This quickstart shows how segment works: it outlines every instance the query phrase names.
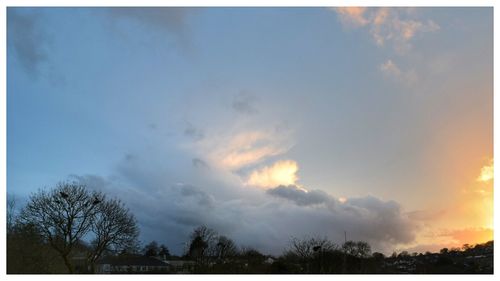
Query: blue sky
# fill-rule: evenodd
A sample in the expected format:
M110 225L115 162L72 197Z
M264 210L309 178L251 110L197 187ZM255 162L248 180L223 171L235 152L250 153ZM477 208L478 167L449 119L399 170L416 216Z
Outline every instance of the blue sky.
M345 230L383 250L399 248L433 249L451 241L459 245L465 239L480 240L476 234L492 231L492 181L477 182L482 167L490 165L493 154L493 9L483 8L188 8L154 9L60 8L8 8L7 117L7 192L23 198L39 188L50 187L62 180L77 180L122 199L138 217L144 241L155 239L169 244L177 252L190 229L203 222L240 242L276 252L283 247L279 237L322 234L338 241ZM373 233L371 224L379 220L388 223L384 233ZM467 238L456 236L458 231L469 231ZM276 189L279 184L288 185L288 190ZM376 218L366 216L366 212L378 214ZM348 207L360 209L351 214Z

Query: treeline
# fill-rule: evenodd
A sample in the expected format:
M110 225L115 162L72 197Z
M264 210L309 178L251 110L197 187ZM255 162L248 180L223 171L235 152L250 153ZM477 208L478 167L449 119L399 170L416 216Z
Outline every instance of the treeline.
M287 248L281 256L277 257L264 254L253 248L239 247L229 238L222 235L218 235L216 231L205 226L200 226L192 232L185 255L181 258L196 261L193 273L367 273L371 267L370 258L372 256L370 244L362 241L348 241L341 245L337 245L325 238L292 238Z
M280 256L267 255L249 247L240 247L230 238L206 226L200 226L194 229L186 241L184 252L181 256L172 256L167 246L153 241L140 248L138 239L139 231L135 218L125 206L117 199L111 199L99 192L87 190L84 186L72 183L62 183L49 191L41 190L31 196L27 204L19 212L15 212L15 200L9 200L7 214L7 273L93 273L96 265L101 258L143 255L166 261L187 261L190 265L188 273L273 273L282 274L297 273L302 274L313 273L373 273L493 273L493 241L473 246L465 244L462 248L443 249L438 253L409 253L405 251L387 256L378 252L373 253L369 244L362 241L348 241L339 245L325 238L291 238L287 247ZM160 273L175 273L180 271L170 269Z

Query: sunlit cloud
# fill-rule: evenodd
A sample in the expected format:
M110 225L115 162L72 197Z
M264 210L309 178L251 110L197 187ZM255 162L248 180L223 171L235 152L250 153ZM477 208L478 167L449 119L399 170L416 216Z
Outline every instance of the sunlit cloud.
M345 25L352 26L363 26L369 23L369 22L364 16L364 14L366 10L366 8L362 7L339 7L334 9L338 14L340 17L341 22Z
M493 180L494 176L494 171L493 160L491 160L489 164L482 167L481 170L480 176L477 179L477 181L486 182Z
M273 135L262 131L251 131L240 133L231 138L226 147L222 147L215 153L220 157L222 165L232 170L235 170L245 166L255 164L266 158L284 153L289 148L283 147L277 142L273 141Z
M388 75L396 76L400 76L401 75L401 71L397 65L391 60L389 59L384 63L380 65L379 69L384 73Z
M409 85L413 85L418 81L418 77L416 73L413 69L408 69L402 70L393 60L389 59L387 61L379 65L379 70L387 77L403 83L404 84Z
M356 28L367 26L371 35L377 46L384 46L390 42L394 49L399 53L403 53L409 50L411 47L410 41L419 33L434 32L440 29L440 26L432 20L423 21L411 18L407 18L412 14L406 12L407 10L399 8L372 8L350 7L343 7L334 9L338 15L340 21L344 26Z
M281 185L294 185L298 179L296 174L298 170L298 166L295 161L287 160L279 161L270 166L266 166L258 170L253 171L250 175L246 184L251 186L255 186L265 188L270 188L275 187Z
M290 136L286 133L278 133L272 130L241 130L237 132L231 132L226 135L220 135L212 137L208 136L200 142L194 145L199 154L208 160L210 164L218 167L224 170L234 172L244 168L251 167L259 164L270 157L281 155L287 152L291 147Z

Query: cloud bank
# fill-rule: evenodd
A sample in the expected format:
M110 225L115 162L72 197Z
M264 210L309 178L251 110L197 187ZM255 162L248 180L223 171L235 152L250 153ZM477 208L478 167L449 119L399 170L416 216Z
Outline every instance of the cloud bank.
M144 243L154 239L167 243L175 253L182 253L191 230L198 225L204 224L233 239L240 245L254 247L266 253L278 254L287 247L290 238L311 235L326 236L338 243L342 243L345 230L349 239L368 241L376 250L389 251L397 244L411 243L414 239L415 226L402 210L399 204L393 201L385 201L371 196L340 200L320 190L307 190L296 185L282 185L267 189L253 188L242 184L228 183L217 177L218 170L199 169L191 164L192 169L183 181L177 182L171 175L176 171L162 172L167 166L156 166L157 171L153 171L149 168L137 168L148 164L152 155L139 157L133 161L124 161L116 174L106 178L95 175L73 176L75 180L93 189L98 189L113 197L117 197L124 201L138 219L142 231L141 238ZM283 161L267 168L268 172L278 165L295 165L293 161Z

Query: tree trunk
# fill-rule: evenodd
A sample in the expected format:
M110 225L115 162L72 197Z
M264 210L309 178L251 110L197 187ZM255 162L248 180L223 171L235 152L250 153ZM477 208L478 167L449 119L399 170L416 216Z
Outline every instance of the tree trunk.
M67 268L69 273L72 274L73 272L73 268L69 260L67 255L63 255L64 264L65 264Z

